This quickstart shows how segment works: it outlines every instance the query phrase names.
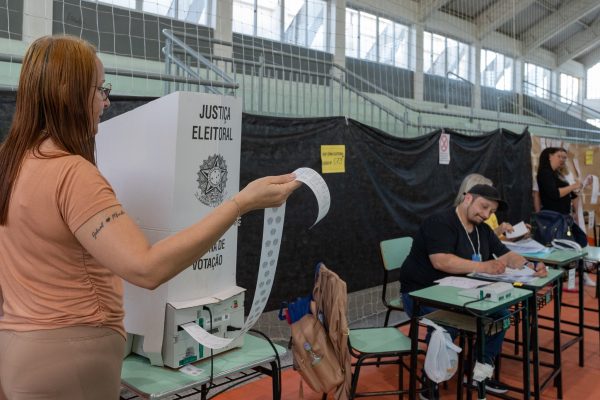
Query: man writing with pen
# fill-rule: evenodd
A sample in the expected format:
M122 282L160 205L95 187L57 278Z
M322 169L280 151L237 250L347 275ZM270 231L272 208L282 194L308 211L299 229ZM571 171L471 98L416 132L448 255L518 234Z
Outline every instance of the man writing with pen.
M493 186L478 184L467 191L461 203L454 207L435 213L424 220L415 236L411 250L400 271L400 287L405 311L410 314L412 310L412 302L409 292L434 285L436 280L449 276L466 275L475 272L482 272L490 274L502 274L506 268L533 268L537 276L545 276L547 272L544 263L532 264L520 255L507 249L500 241L491 228L483 222L493 213L507 209L507 203L501 199L497 190ZM484 362L493 366L495 358L500 353L505 331L486 336L485 343ZM486 390L496 393L505 393L508 389L498 382L487 379ZM421 307L420 314L427 314L436 310L431 307ZM458 333L455 329L445 327L452 337L456 337ZM499 318L508 313L504 311L492 317Z

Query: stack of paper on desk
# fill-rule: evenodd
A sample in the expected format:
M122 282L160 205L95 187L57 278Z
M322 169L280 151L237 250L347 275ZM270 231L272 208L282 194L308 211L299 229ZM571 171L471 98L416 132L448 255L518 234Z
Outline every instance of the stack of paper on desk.
M520 254L527 253L550 252L551 248L546 247L533 239L529 238L514 242L504 241L501 242L510 250Z
M501 281L510 282L520 282L527 283L532 281L536 279L535 272L532 268L524 267L521 269L506 268L504 274L490 274L477 272L470 275L475 278L480 277Z

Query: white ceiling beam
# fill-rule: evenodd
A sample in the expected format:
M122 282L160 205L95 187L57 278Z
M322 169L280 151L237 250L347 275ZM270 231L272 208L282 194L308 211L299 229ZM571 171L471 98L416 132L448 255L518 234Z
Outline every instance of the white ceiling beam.
M532 4L536 2L536 0L524 0L513 2L509 2L501 0L495 2L476 18L474 22L476 24L478 32L478 39L481 40L511 19L525 10Z
M600 44L600 18L599 18L583 31L582 31L571 37L566 41L560 45L556 51L557 57L557 65L559 66L572 59L577 57L591 50Z
M450 0L421 0L419 4L420 4L420 21L423 22L427 20L432 13L447 4Z
M597 0L572 0L561 5L558 10L540 21L525 32L523 36L523 54L526 55L552 37L587 14L600 8L600 2Z

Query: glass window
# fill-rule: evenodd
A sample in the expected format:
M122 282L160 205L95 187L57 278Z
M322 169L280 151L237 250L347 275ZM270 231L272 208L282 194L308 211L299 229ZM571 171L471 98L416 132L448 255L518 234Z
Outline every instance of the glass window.
M410 27L366 12L346 8L345 35L346 48L344 53L348 57L359 58L397 66L403 68L411 68L409 56L410 46Z
M360 17L359 22L360 26L359 41L359 57L362 59L377 61L377 48L376 44L377 40L377 18L375 15L363 12L360 12Z
M600 119L587 119L586 122L599 128L600 128Z
M281 8L278 0L261 0L256 2L256 36L263 37L272 40L281 41Z
M586 97L589 99L600 99L600 62L591 68L587 70L587 92Z
M560 76L560 101L568 103L572 101L577 103L579 95L579 80L573 76L567 74L561 73Z
M214 25L213 19L215 10L215 0L200 1L190 0L147 0L143 1L133 0L97 0L98 3L102 3L120 7L127 8L176 19L201 25L210 26Z
M534 64L525 63L524 90L525 94L548 99L550 98L550 88L551 72L550 70Z
M263 37L271 40L289 43L322 51L330 51L328 36L328 0L233 0L233 19L232 30L239 33Z
M410 45L409 39L410 31L408 26L397 23L394 23L394 46L395 50L394 59L394 65L403 68L408 69L410 68L409 61L409 43Z
M358 47L359 33L359 12L352 9L346 8L345 35L345 39L346 45L345 54L347 57L351 57L358 58L359 54L358 52L359 46Z
M103 3L107 4L124 8L136 9L136 0L97 0L98 3ZM167 0L163 0L162 2L168 2L170 3L171 2ZM160 0L159 0L153 3L157 3L161 2ZM165 15L167 14L163 14L161 15Z
M471 80L470 65L470 52L471 46L453 39L429 32L424 32L424 72L430 74L441 76L447 76L451 79L460 79Z
M392 21L383 18L379 18L378 31L379 60L381 63L390 64L394 65L395 56L394 29L394 25Z
M326 45L327 2L323 0L285 0L284 23L284 41L290 43L323 51L327 50Z
M233 0L233 15L232 28L233 32L240 33L246 35L254 35L254 0Z
M505 90L509 91L513 89L513 73L514 64L513 59L502 54L489 50L481 49L481 61L480 65L481 71L481 83L483 86L492 87L501 90Z

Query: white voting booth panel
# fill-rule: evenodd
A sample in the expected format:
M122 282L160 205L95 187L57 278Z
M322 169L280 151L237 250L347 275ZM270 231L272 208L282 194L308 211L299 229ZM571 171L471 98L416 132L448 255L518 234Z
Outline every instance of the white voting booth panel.
M197 93L177 92L160 98L100 124L96 142L98 167L111 184L126 211L139 225L152 244L193 224L239 190L240 147L241 143L241 101L233 97ZM125 282L124 288L125 326L128 333L143 336L143 351L155 365L163 365L164 345L174 341L163 337L164 330L178 332L177 327L170 327L179 319L165 320L165 306L183 309L211 303L205 299L234 287L237 249L237 227L232 226L210 251L177 276L152 291L140 288ZM244 289L238 288L230 296L237 296Z

